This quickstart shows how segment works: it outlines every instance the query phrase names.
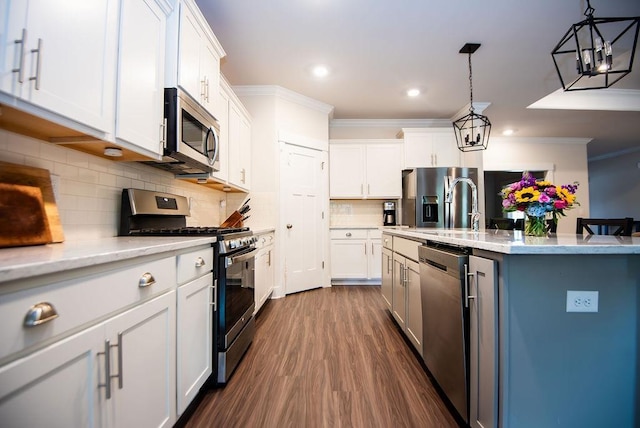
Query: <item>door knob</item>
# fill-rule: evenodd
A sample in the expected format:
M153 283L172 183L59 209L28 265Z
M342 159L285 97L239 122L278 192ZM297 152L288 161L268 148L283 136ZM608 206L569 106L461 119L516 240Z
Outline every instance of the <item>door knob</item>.
M287 229L291 229L293 227L292 224L287 224L286 227Z

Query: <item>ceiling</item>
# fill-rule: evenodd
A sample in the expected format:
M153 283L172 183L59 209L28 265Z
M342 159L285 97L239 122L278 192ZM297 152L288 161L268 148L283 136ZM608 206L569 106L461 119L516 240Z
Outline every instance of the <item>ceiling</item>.
M561 88L550 53L571 24L583 20L586 0L538 0L529 2L508 0L385 0L196 0L227 54L222 63L222 72L232 85L277 85L333 106L333 119L455 119L469 105L469 80L468 55L457 53L466 42L483 44L472 56L474 104L491 103L483 112L492 122L492 135L499 135L506 128L516 129L515 137L575 137L592 139L587 146L590 159L640 150L640 61L636 57L634 71L607 90L579 91L583 95L574 104L571 98L576 92L555 94L553 102L564 104L564 109L534 109L526 107ZM640 0L591 0L597 17L619 17L640 16ZM616 109L618 94L626 99L632 111L600 111L599 97L610 96ZM314 78L309 71L315 64L325 64L331 71L325 79ZM422 91L417 98L409 98L405 91L415 87Z

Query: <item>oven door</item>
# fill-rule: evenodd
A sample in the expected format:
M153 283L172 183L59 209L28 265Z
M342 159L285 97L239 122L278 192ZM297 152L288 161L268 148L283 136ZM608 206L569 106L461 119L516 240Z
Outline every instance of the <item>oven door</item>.
M242 330L253 314L254 308L255 257L258 249L253 248L249 250L227 255L221 255L220 259L219 300L219 333L218 337L220 350L227 349Z

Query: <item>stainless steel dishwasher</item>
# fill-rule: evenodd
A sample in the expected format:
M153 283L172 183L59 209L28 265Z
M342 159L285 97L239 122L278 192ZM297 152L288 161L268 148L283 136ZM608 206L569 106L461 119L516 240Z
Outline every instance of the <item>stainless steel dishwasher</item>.
M428 242L427 245L419 246L419 257L423 326L423 354L424 362L442 390L464 420L468 424L469 394L469 324L468 309L465 305L467 291L465 279L465 269L468 263L469 249Z

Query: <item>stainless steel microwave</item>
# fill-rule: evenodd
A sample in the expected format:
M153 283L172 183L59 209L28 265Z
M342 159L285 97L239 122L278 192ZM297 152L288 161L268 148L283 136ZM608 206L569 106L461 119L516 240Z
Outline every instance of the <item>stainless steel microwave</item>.
M204 178L214 171L219 171L220 167L219 150L220 145L219 136L220 129L218 121L203 107L182 90L177 88L165 88L164 99L165 134L163 157L161 161L148 161L144 163L172 172L178 176Z

